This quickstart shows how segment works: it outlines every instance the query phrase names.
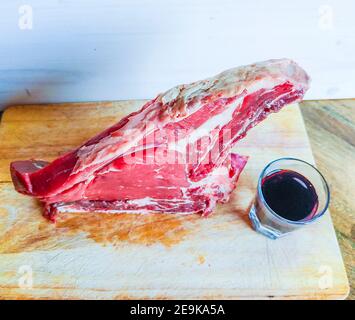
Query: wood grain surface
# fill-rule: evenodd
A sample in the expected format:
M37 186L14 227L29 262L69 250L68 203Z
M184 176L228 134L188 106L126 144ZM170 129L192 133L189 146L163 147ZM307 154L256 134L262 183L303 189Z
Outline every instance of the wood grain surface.
M355 300L355 263L354 258L355 236L355 127L355 99L348 99L346 100L328 100L306 101L302 102L301 109L310 141L317 166L324 174L330 186L332 195L330 206L330 210L336 233L345 263L351 289L348 299Z
M50 160L71 149L140 106L144 101L120 101L114 102L24 106L12 107L4 112L0 129L0 297L13 299L90 298L100 299L147 298L210 298L317 299L344 298L348 293L349 287L342 259L329 212L317 222L276 241L268 239L252 230L247 215L253 200L259 173L268 162L278 157L293 156L310 162L314 161L300 111L297 105L290 106L269 118L250 132L238 145L237 152L251 156L228 205L220 205L211 217L202 220L198 215L182 216L161 214L151 215L100 215L96 214L66 215L55 225L50 223L41 216L41 208L36 200L16 193L10 181L8 167L11 160L33 158ZM30 268L33 278L32 290L19 284L23 275L23 268Z

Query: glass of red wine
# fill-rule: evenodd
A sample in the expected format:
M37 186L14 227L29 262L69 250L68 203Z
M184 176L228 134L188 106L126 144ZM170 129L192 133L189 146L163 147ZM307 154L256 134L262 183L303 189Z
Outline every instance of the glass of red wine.
M303 226L311 223L317 220L324 214L328 207L330 198L329 188L326 181L321 173L313 166L305 161L293 158L282 158L273 161L264 168L259 178L256 198L249 214L249 216L255 230L264 235L272 239L276 239L285 235Z

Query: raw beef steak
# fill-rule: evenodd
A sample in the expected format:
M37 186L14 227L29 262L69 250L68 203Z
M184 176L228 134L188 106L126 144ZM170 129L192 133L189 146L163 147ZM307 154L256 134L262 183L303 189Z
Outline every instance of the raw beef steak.
M308 88L309 76L295 63L287 59L266 61L228 70L214 77L186 85L179 85L159 95L154 99L148 102L138 111L130 114L111 127L91 139L78 148L49 163L39 160L17 161L11 163L11 173L13 182L17 191L40 199L44 204L46 216L53 220L61 212L87 212L91 211L115 213L122 212L144 213L148 212L191 213L201 213L205 215L211 213L217 203L228 201L229 195L234 189L239 175L247 162L247 157L232 153L231 149L239 139L243 138L248 130L264 119L269 113L278 111L284 106L292 102L300 101Z

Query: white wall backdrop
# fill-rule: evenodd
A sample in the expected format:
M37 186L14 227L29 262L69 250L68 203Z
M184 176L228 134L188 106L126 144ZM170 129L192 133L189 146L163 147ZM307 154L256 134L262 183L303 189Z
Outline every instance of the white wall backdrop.
M324 0L300 0L296 1L258 0L243 1L221 0L79 0L72 1L59 0L1 0L0 5L0 104L2 108L10 104L21 103L104 100L148 98L174 85L199 79L209 76L231 67L271 58L286 57L293 58L307 70L313 79L312 86L306 98L338 98L355 97L355 1L349 0L328 1Z

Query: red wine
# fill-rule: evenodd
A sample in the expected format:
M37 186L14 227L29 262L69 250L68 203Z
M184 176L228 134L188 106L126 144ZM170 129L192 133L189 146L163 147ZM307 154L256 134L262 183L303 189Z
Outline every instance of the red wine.
M264 198L269 207L280 216L292 221L299 221L308 217L310 220L316 212L318 207L318 197L315 189L311 182L301 174L291 170L279 170L263 178L261 187Z

